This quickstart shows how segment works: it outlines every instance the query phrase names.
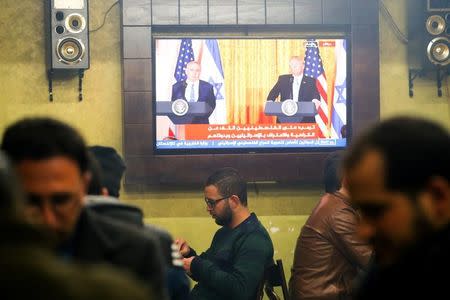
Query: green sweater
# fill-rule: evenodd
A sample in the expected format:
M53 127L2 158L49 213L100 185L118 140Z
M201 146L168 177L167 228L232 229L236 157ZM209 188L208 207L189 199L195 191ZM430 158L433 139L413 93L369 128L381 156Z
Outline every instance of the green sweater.
M273 262L273 246L269 234L259 221L253 212L248 218L236 227L232 229L227 227L223 227L217 231L212 241L210 248L192 261L191 266L192 278L198 282L191 292L191 299L199 300L202 299L254 299L258 287L263 277L265 268ZM189 256L196 255L193 249Z

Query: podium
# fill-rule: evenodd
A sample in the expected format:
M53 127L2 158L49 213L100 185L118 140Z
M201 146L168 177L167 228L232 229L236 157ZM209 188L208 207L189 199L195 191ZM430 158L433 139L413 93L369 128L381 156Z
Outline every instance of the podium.
M265 105L264 113L269 116L277 116L278 122L281 123L301 123L304 117L313 117L317 114L314 102L298 102L291 100L290 105L295 105L298 107L292 111L287 115L285 109L282 108L283 102L267 101ZM288 99L284 101L289 101Z
M174 111L173 106L174 102L170 101L156 101L156 116L168 116L171 121L175 124L192 124L192 121L197 117L205 117L205 118L209 117L213 110L210 105L205 102L187 102L187 111L183 113L183 115Z

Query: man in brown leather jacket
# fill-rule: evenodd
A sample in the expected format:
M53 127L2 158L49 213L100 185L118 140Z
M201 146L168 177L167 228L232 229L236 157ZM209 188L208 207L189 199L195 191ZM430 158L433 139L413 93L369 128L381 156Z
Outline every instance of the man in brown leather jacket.
M356 236L356 227L359 216L349 202L345 180L338 181L336 171L339 160L339 154L335 153L328 158L325 169L325 188L326 192L312 212L301 231L296 246L289 284L291 299L351 299L353 281L360 271L366 267L371 256L371 248Z

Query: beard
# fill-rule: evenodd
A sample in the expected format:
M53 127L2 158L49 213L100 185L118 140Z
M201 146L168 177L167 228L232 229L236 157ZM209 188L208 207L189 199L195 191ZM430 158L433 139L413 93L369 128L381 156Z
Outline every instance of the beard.
M411 230L412 234L408 239L398 240L394 240L385 236L377 236L369 241L374 247L375 251L375 256L378 264L382 266L388 266L396 262L400 258L404 257L424 244L428 243L427 239L434 231L432 225L423 212L417 205L414 210L416 214L411 226L412 226Z
M232 219L232 212L230 207L228 203L220 214L216 214L215 217L215 223L221 226L226 226L230 224Z

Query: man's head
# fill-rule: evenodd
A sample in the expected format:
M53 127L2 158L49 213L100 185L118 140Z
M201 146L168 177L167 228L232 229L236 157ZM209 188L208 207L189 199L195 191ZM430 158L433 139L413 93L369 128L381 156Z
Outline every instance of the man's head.
M361 235L373 243L376 253L381 264L388 264L394 261L408 247L419 241L433 230L436 230L450 222L450 137L446 130L429 121L408 117L398 117L380 123L361 136L351 148L346 159L344 167L351 199L361 210L363 216L359 231Z
M241 209L247 207L247 191L246 182L241 177L237 170L226 167L218 170L209 176L204 186L205 201L207 205L207 209L218 225L226 226L230 224L235 214Z
M27 203L26 214L34 221L44 225L57 234L61 241L68 238L74 230L83 206L83 200L89 180L88 165L88 157L84 141L80 135L71 127L61 122L47 118L32 118L21 120L7 128L3 137L1 148L11 159L27 196Z
M102 146L91 146L87 148L93 157L96 161L93 162L93 168L100 166L100 170L99 179L101 182L102 187L106 188L108 195L118 198L119 197L120 185L123 174L126 168L124 161L114 148L110 147Z
M340 165L342 157L342 152L334 152L327 156L325 163L324 174L324 179L323 177L325 192L328 193L333 193L339 190L342 186L341 182L340 169Z
M289 63L291 74L295 76L298 76L302 74L304 69L304 61L301 57L297 56L292 56L289 62Z
M201 67L199 63L195 61L190 61L186 66L186 67L185 71L187 76L187 80L191 82L195 82L199 80L201 71Z

